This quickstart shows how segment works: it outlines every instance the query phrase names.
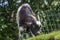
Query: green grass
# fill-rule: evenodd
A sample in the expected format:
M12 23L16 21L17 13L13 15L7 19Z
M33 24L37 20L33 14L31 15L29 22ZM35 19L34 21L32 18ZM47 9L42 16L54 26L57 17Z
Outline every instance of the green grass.
M60 40L60 31L56 31L46 34L39 35L35 37L32 37L25 40Z

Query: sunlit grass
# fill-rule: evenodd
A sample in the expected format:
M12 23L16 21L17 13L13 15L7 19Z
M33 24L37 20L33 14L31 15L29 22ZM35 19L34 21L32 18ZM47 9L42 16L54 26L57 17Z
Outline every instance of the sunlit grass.
M56 31L46 34L39 35L35 37L32 37L25 40L60 40L60 31Z

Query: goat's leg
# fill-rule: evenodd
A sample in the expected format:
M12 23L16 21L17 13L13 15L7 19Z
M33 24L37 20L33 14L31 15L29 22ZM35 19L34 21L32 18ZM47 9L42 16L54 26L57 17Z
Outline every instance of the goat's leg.
M19 40L22 40L22 33L24 30L23 26L20 26L19 29Z

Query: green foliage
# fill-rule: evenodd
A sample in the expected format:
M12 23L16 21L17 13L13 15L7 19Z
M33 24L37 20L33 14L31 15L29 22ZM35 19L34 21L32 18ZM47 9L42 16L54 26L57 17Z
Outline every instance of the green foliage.
M8 6L4 6L4 7L0 6L0 40L17 40L18 39L18 28L17 28L16 20L15 19L16 18L15 16L18 8L21 4L23 4L23 3L29 3L32 8L32 9L36 15L36 16L39 16L39 18L38 19L40 19L40 20L43 26L44 26L42 30L42 33L48 33L55 30L60 30L60 0L30 0L29 2L28 0L22 0L22 2L21 3L16 3L17 2L17 0L8 0L8 3L9 5ZM39 40L41 38L41 40L44 39L45 40L45 39L48 40L50 38L51 39L51 38L58 39L60 38L60 36L59 36L60 34L58 32L56 33L57 35L56 36L52 34L55 34L55 33L53 33L50 35L50 34L44 34L40 36L34 37L34 40ZM5 2L3 1L2 3ZM0 0L1 2L2 0ZM11 17L13 15L13 17ZM33 40L33 38L31 40ZM45 36L47 36L45 37ZM52 35L52 36L51 35ZM47 38L48 38L48 39Z

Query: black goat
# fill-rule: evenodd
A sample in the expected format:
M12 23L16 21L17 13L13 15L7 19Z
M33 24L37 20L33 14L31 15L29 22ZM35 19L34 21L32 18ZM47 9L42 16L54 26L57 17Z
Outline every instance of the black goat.
M19 37L21 37L22 32L26 29L27 34L30 30L31 30L34 35L38 35L39 33L38 32L40 28L39 26L41 26L41 22L37 20L37 19L29 4L25 3L26 4L22 4L18 9L16 16L17 23L19 31ZM25 29L24 30L24 28L25 28Z

